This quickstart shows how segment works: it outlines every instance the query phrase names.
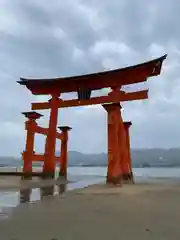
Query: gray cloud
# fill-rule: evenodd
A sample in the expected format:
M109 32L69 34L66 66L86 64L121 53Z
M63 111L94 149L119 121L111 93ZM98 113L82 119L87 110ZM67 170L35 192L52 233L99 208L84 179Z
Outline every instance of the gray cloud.
M124 110L123 115L125 120L132 120L133 126L131 127L132 147L176 147L180 145L179 121L180 117L180 99L179 95L180 89L179 67L180 63L180 33L178 25L180 20L179 13L180 4L178 0L167 0L165 5L163 0L147 2L141 0L123 1L115 1L111 2L106 0L96 1L88 1L68 0L63 3L57 0L51 2L42 0L32 1L18 1L2 0L0 4L0 89L1 98L0 103L1 110L0 147L1 155L18 155L23 150L25 137L24 126L24 119L21 112L30 110L30 102L47 99L47 97L34 97L24 88L16 83L20 76L29 77L50 77L72 75L100 71L104 68L116 68L138 63L168 53L168 58L163 67L162 76L150 79L147 84L150 90L149 100L132 102L123 104ZM70 149L86 152L99 152L106 151L107 140L106 121L106 113L101 106L67 109L59 111L59 125L70 125L73 129L70 134ZM38 136L36 140L36 151L43 151L45 138ZM47 126L48 120L48 111L41 111L45 116L40 122L43 126ZM64 97L72 97L70 93Z

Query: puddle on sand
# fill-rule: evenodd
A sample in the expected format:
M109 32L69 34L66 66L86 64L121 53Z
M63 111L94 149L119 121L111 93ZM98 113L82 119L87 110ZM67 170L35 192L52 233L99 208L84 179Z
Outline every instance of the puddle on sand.
M10 216L13 209L15 207L19 204L27 202L33 202L39 200L43 200L44 197L49 196L61 195L62 194L66 191L66 185L68 184L58 184L60 185L45 186L35 189L29 188L20 190L19 192L5 192L3 196L1 197L0 206L0 220L2 220L6 219Z
M86 179L77 182L69 183L57 184L50 186L45 186L35 189L24 189L19 191L19 201L20 203L27 202L32 202L40 200L43 200L44 197L49 196L55 196L60 195L67 191L75 190L76 189L80 189L86 187L90 185L96 184L102 182L103 182L102 179L97 178L97 179Z
M57 184L49 186L45 186L38 188L29 188L16 191L10 190L12 191L0 191L0 220L6 219L10 216L13 209L13 208L22 203L29 202L42 201L44 197L49 196L55 196L60 195L67 191L70 191L75 189L79 189L95 184L102 182L103 182L102 178L97 178L93 179L83 179L79 181L75 182L59 184Z
M49 196L61 195L62 194L66 191L67 185L68 184L61 184L57 185L49 186L44 186L37 189L36 190L38 194L37 194L35 198L33 198L33 190L35 189L23 189L19 191L19 203L31 202L41 200L43 200L44 197Z
M71 181L75 180L75 182L51 185L52 186L45 186L38 188L29 188L18 191L14 190L6 191L0 191L0 220L4 220L10 216L13 209L15 207L22 203L29 202L31 203L37 201L41 201L47 196L57 196L62 194L67 191L71 191L71 190L84 188L90 185L101 183L105 182L105 178L99 177L96 178L92 177L94 178L73 179ZM141 178L135 177L136 182L142 182L146 181ZM147 181L148 182L152 182L156 180L152 179L151 179Z
M8 212L10 211L8 211L9 209L0 208L0 220L3 220L8 218L9 216Z

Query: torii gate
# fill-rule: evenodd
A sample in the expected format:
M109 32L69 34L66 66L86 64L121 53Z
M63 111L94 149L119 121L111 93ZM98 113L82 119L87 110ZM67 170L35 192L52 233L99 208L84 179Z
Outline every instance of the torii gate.
M49 176L54 176L55 166L55 151L57 132L56 133L58 114L58 108L92 105L97 104L102 104L108 114L108 168L107 181L108 183L121 184L123 179L132 178L132 173L130 161L130 151L126 133L122 119L120 108L120 102L147 99L148 97L148 90L127 93L119 89L124 85L134 84L136 83L145 82L148 77L156 76L160 74L163 61L166 59L167 55L162 56L162 57L140 64L120 69L78 76L49 79L30 79L20 78L19 84L25 86L35 95L51 95L51 99L47 102L32 103L32 110L37 110L50 109L50 116L45 148L43 172ZM112 91L107 96L95 97L91 97L91 91L110 87ZM67 93L70 92L78 92L78 99L64 100L60 98L61 93Z

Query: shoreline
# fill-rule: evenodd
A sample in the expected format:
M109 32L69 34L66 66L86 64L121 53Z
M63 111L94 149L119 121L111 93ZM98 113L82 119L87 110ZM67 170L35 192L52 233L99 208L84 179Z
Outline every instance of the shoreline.
M155 240L179 239L180 233L179 223L180 221L180 185L172 182L166 183L152 183L126 184L122 187L114 187L103 184L95 184L91 186L67 192L61 196L47 197L44 200L31 203L24 203L19 205L13 209L8 218L5 219L0 222L0 229L1 235L4 240L12 238L20 240L31 239L47 240L54 239L76 239L80 240L89 239L99 239L108 240L114 236L119 239L133 239L137 240L141 239L148 240L150 239ZM36 228L36 232L31 230Z
M97 189L97 185L102 185L105 181L106 177L102 175L105 171L102 169L96 169L93 172L91 168L87 169L81 168L77 171L77 167L75 170L70 168L69 170L68 177L69 181L67 182L52 180L42 180L38 178L33 178L33 180L25 180L21 181L19 177L15 177L15 182L13 177L3 177L4 179L2 182L2 175L0 178L0 219L2 219L10 214L7 213L11 212L20 205L24 205L24 202L28 202L31 204L38 202L45 201L42 199L52 199L57 197L64 196L68 195L72 193L73 194L77 191L79 191L79 195L84 189L89 189L93 186ZM168 172L163 170L163 174L161 174L158 178L156 173L149 172L149 169L142 170L144 171L135 172L135 185L139 190L139 187L144 188L143 186L156 185L162 184L165 185L171 185L169 184L178 185L180 182L180 171L175 170ZM122 188L123 193L125 187L130 190L129 184L125 184ZM65 194L61 193L65 190ZM142 173L142 175L139 174ZM105 195L108 196L108 194Z
M44 180L29 182L27 182L32 180L22 180L22 184L14 184L14 186L10 185L6 182L4 186L1 182L0 193L0 216L2 212L3 213L6 213L7 209L10 208L16 208L16 207L24 202L25 201L21 202L21 198L24 198L26 202L33 203L42 201L42 196L43 194L43 198L59 196L70 191L70 192L79 189L86 187L90 185L96 184L104 181L97 179L99 180L91 181L94 179L80 180L82 181L68 180L70 181L62 180L53 180L49 179L51 180ZM12 177L10 183L12 183ZM6 179L7 180L10 178Z
M105 183L105 178L103 179L97 179L94 181L90 180L90 181L81 180L83 181L71 181L41 180L40 182L30 183L26 183L22 184L20 188L16 187L13 188L9 186L8 188L4 187L0 188L0 203L1 213L3 212L3 208L13 208L25 202L33 203L42 201L42 195L43 193L43 198L46 197L52 198L57 197L61 195L66 195L70 193L74 193L79 192L79 195L83 191L91 191L92 187L95 191L98 187L105 189L111 189L111 191L117 191L114 189L120 189L121 193L125 189L129 189L138 188L147 188L151 187L158 188L160 185L160 188L166 186L164 187L180 186L180 179L164 178L157 178L152 181L146 180L137 181L134 183L125 183L120 187ZM21 202L21 198L25 198L25 201ZM28 181L27 179L22 181Z
M99 180L95 180L95 185L97 181L101 182L105 182L106 177L98 176L97 177L93 175L93 177L90 177L86 175L84 179L82 178L81 180L77 178L77 179L70 177L70 179L56 178L58 179L43 179L36 177L34 177L30 180L21 180L21 177L17 176L0 176L0 192L3 191L9 191L14 190L12 191L17 191L29 188L33 189L38 188L49 186L64 184L69 184L81 182L85 182L85 181L89 180L91 186L92 184L93 186L93 179L99 178ZM145 178L143 177L135 176L134 179L135 179L135 183L141 184L156 183L180 183L180 177L173 177L175 178L169 177L153 177L149 176ZM125 182L124 180L123 185L127 185L126 180Z
M74 182L75 181L68 180L62 179L64 178L52 179L43 179L36 177L35 177L31 180L21 180L21 177L17 176L0 176L0 191L9 190L17 190L17 191L29 188L38 188L46 186L50 186L58 184L66 184Z

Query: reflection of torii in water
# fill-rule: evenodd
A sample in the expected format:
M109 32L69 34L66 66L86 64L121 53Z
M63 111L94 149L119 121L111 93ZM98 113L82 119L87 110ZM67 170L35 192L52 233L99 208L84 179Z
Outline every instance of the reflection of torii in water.
M45 147L43 173L49 176L54 176L55 166L55 152L57 128L58 108L93 105L96 104L102 104L108 114L108 167L107 182L117 184L121 183L123 179L128 179L132 180L132 175L129 144L127 144L127 136L122 119L120 102L127 101L139 100L148 98L148 90L132 92L127 92L120 90L122 86L132 84L145 82L148 77L156 76L160 74L162 64L166 57L166 55L148 62L120 69L113 70L90 74L78 76L49 79L28 79L22 78L18 83L25 86L35 95L51 95L51 99L47 102L37 103L32 103L32 110L37 110L50 109L50 116ZM111 91L107 96L91 97L91 91L111 87ZM60 97L61 93L67 93L70 92L78 92L78 99L64 100ZM67 140L66 142L66 150L64 150L64 156L61 155L61 164L67 167ZM32 152L26 152L26 158L24 160L24 164L31 161ZM28 169L24 168L24 172L28 172Z
M59 188L58 189L58 195L59 195L63 194L66 190L66 185L68 184L64 183L62 184L53 185L47 186L43 186L39 187L40 193L40 199L36 199L38 200L42 200L44 197L49 196L53 196L55 191L55 187ZM31 200L32 188L29 188L25 189L20 189L20 200L19 198L20 203L31 202Z

